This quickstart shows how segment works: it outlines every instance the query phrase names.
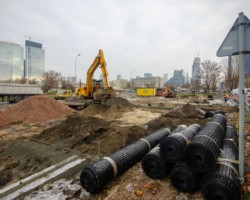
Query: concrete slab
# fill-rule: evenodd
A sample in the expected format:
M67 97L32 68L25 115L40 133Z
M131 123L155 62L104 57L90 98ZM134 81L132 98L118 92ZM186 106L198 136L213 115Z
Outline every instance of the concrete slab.
M15 199L22 195L22 197L50 182L63 178L68 177L77 173L83 168L83 164L86 159L81 159L77 156L73 156L57 164L43 170L39 172L13 184L7 187L0 190L0 198L3 199Z

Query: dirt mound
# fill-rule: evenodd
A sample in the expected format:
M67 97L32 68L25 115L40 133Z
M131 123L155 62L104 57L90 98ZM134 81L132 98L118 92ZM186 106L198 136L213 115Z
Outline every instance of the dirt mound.
M102 154L106 155L111 153L120 148L148 134L147 130L141 127L137 126L122 127L118 125L112 125L111 122L107 122L106 120L94 117L78 115L74 115L67 118L65 122L55 127L46 130L39 135L35 137L35 139L42 140L50 143L54 143L58 142L62 143L64 148L72 149L76 149L82 152L86 152L92 154Z
M107 105L121 105L129 107L132 107L136 106L134 105L128 101L128 100L121 97L118 97L108 102Z
M109 108L109 106L102 104L93 104L91 105L79 112L80 115L93 115L105 113Z
M40 123L48 121L54 119L66 116L71 114L75 111L74 110L69 108L69 107L60 102L45 96L40 95L38 96L33 96L29 97L22 101L12 106L6 108L3 112L5 114L6 118L11 119L10 122L17 122L19 121L27 123ZM1 125L3 126L1 122L0 127Z
M163 115L165 116L172 117L176 117L176 118L180 117L185 118L196 118L200 116L200 114L197 109L196 106L192 105L188 103L189 104L182 105L177 107L169 112Z
M94 115L101 115L102 117L113 118L119 118L124 112L128 112L133 110L136 106L131 103L127 100L120 97L118 97L108 102L107 105L99 104L94 104L88 107L80 112L80 115L84 116L89 115L89 116Z
M12 120L7 116L6 115L3 111L0 111L0 127L3 126L5 126L11 123L12 122L14 121Z

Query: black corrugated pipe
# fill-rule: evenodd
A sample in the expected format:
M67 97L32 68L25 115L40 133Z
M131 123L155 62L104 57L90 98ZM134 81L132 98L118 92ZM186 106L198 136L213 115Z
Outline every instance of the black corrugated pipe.
M225 112L223 111L207 111L204 116L206 118L211 118L216 114L220 114L225 115Z
M189 167L184 161L182 161L180 162L175 164L172 168L170 172L170 179L172 184L179 190L183 192L192 192L196 191L199 187L200 179L201 175L200 175Z
M108 157L104 157L100 160L94 163L93 163L86 167L81 171L80 178L81 185L89 192L93 194L98 192L104 185L118 175L124 172L139 161L154 147L159 143L162 139L170 134L170 130L166 128L163 128L145 137L130 145L123 148L112 154Z
M235 129L232 125L228 125L226 128L225 136L224 139L228 139L227 138L231 140L234 140L234 142L238 143L238 135Z
M231 127L227 127L222 147L222 152L218 159L215 169L211 172L203 176L201 183L201 190L204 197L208 200L212 200L216 199L223 200L240 200L240 183L237 164L238 158L238 148L234 139L237 134L235 130Z
M193 139L186 147L184 151L184 158L189 166L199 173L206 173L214 169L218 157L220 152L220 148L224 137L224 132L226 128L226 125L227 121L224 115L218 114L217 114L212 117L211 121L204 126L201 130L201 131L197 133Z
M175 133L183 130L187 128L187 125L181 124L183 125L178 125L178 127L172 131L174 132L172 133Z
M156 179L161 179L167 176L167 175L171 168L171 164L163 160L163 159L160 154L160 147L158 146L153 149L146 155L143 158L141 162L143 170L148 177Z
M160 151L162 158L166 161L171 163L175 163L181 160L183 155L183 152L185 147L201 129L199 125L197 124L193 124L188 127L187 128L175 133L174 133L167 137L163 139L160 143Z

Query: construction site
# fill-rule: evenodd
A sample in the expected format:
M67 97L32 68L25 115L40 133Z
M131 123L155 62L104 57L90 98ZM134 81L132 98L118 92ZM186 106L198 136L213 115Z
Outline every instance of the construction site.
M132 93L120 92L116 97L105 104L93 104L82 110L75 110L70 108L62 102L49 98L44 95L31 96L16 104L7 104L0 106L0 188L0 199L7 199L110 199L198 199L204 199L199 189L193 192L181 192L174 187L168 176L161 179L152 179L145 174L139 162L103 186L99 192L93 194L88 192L80 185L80 172L88 165L99 160L103 157L108 156L121 149L162 128L168 128L171 132L181 125L197 124L202 127L212 119L204 116L207 111L223 111L227 119L227 124L233 125L238 130L238 108L225 103L220 97L214 100L209 100L203 95L197 95L193 97L178 98L150 97L138 97ZM250 130L249 123L245 123L245 149L246 181L241 187L242 196L249 193L249 185L247 178L249 177L247 164L249 160L250 136ZM55 169L61 169L55 176L50 175L53 165ZM62 166L70 166L62 171Z

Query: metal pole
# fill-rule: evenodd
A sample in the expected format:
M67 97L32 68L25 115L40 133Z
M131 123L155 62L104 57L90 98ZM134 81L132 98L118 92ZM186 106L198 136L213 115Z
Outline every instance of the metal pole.
M229 81L229 86L231 90L233 89L232 76L232 56L228 56L228 79L230 82Z
M244 53L243 55L244 47L244 27L243 20L244 22L244 17L243 13L239 13L239 168L240 178L243 183L244 179Z
M76 83L77 85L77 80L76 67L76 63L77 57L81 55L82 54L78 54L77 56L76 54L75 61L75 75Z

